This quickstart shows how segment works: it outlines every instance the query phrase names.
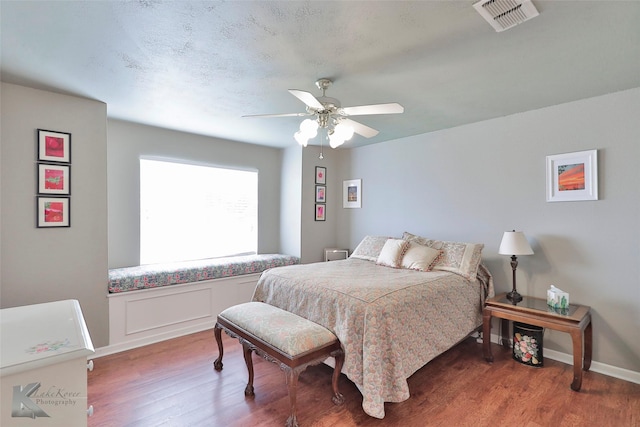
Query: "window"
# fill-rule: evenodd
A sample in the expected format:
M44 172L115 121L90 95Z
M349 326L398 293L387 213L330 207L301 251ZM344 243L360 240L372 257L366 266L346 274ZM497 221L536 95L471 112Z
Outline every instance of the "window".
M168 161L140 159L140 264L190 260L257 253L257 223L258 171L237 170Z

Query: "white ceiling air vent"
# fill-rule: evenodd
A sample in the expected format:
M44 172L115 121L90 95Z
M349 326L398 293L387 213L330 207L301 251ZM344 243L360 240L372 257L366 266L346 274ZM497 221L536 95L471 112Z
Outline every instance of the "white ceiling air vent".
M482 0L472 5L485 20L491 24L497 32L503 31L535 17L539 15L538 11L530 0Z

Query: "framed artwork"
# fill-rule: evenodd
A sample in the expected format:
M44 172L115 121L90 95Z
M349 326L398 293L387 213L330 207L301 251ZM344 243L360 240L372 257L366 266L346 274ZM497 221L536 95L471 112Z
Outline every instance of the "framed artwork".
M571 201L598 200L597 161L597 150L590 150L577 152L546 156L546 202Z
M326 184L326 168L324 167L316 166L315 169L315 183L323 185Z
M361 179L355 179L353 180L347 180L343 181L343 208L361 208L362 198Z
M315 201L317 203L325 203L326 201L326 186L316 186L316 190Z
M37 228L54 227L70 227L70 198L66 197L37 197Z
M71 134L69 133L38 129L38 153L37 160L42 161L64 163L71 163Z
M64 165L44 164L40 163L38 166L38 194L47 194L70 195L70 165Z
M315 204L315 221L325 221L326 209L326 205L324 204Z

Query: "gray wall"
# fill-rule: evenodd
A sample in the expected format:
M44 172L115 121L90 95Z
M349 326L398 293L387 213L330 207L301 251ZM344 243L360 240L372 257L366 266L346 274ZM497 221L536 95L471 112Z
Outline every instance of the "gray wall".
M125 267L139 265L139 160L141 156L153 156L199 162L219 166L259 170L259 193L258 198L259 220L258 253L280 253L280 207L282 150L254 145L237 143L218 139L115 120L108 120L108 181L109 259L109 268Z
M319 158L320 146L309 146L303 150L302 197L301 225L302 229L301 244L301 262L306 263L324 261L324 248L335 247L337 239L336 228L339 221L337 214L342 208L340 180L337 166L337 160L344 151L331 149L325 145L323 149L323 159ZM315 170L316 166L326 167L326 187L325 221L315 221Z
M523 230L534 248L535 255L519 257L518 290L527 295L545 297L550 283L570 293L571 302L592 306L594 330L594 361L640 372L640 255L640 142L640 89L626 91L395 141L354 149L340 161L341 179L363 178L363 209L342 209L337 244L352 249L367 234L400 236L404 230L438 239L484 243L483 259L493 274L497 291L508 291L511 286L511 270L508 257L496 254L504 230ZM599 201L547 203L545 197L545 155L599 149ZM545 331L545 346L571 355L570 336L564 332Z
M107 222L106 107L104 103L2 83L1 88L1 217L0 298L2 308L68 299L76 299L80 302L94 345L98 347L108 345L108 307L106 295L107 271ZM38 128L71 133L71 175L70 228L36 228L36 137Z
M282 163L281 180L280 231L280 242L281 252L290 255L300 256L301 252L301 200L302 192L301 188L302 182L302 148L296 144L283 150Z

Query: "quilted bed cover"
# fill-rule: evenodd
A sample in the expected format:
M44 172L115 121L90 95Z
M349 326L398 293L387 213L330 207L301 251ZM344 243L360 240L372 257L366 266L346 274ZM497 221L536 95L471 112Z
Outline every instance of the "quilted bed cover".
M265 271L259 280L253 297L253 301L261 301L300 315L329 329L339 338L345 351L345 361L342 372L356 384L363 396L363 410L372 417L384 418L384 402L402 402L410 397L407 378L428 362L457 343L482 324L482 310L484 298L494 294L492 277L483 265L479 267L477 280L471 281L453 273L440 271L424 272L380 266L370 261L352 258L345 260L279 267Z

